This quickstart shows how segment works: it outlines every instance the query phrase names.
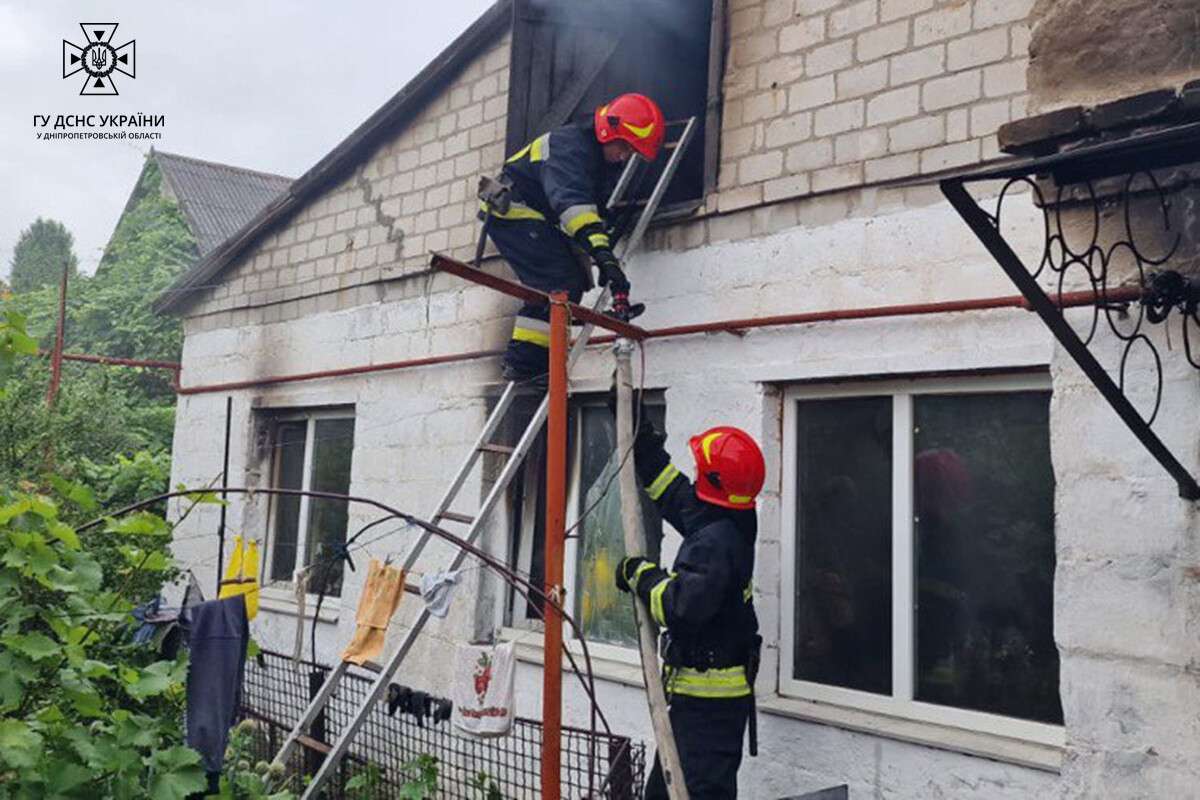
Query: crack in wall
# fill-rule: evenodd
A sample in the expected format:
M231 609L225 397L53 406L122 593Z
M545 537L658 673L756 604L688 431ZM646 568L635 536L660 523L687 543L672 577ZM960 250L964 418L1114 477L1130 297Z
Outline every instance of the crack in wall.
M371 182L364 176L364 170L360 167L355 176L355 183L362 193L363 201L374 210L375 222L386 230L386 242L395 244L391 261L400 262L405 232L396 225L400 216L387 214L382 207L384 200L381 194L376 197Z

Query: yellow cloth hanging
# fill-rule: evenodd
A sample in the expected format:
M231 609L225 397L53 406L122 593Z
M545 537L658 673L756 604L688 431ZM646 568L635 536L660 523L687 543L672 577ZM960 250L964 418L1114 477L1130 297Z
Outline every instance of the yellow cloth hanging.
M236 535L234 543L234 547L224 574L218 598L223 599L245 594L245 604L248 620L252 620L257 616L260 588L258 575L259 565L258 542L253 540L246 546L242 536Z
M374 660L382 653L389 621L401 601L404 589L404 571L382 563L377 558L369 562L367 578L362 591L356 615L357 627L354 636L342 654L342 660L361 665L369 660Z

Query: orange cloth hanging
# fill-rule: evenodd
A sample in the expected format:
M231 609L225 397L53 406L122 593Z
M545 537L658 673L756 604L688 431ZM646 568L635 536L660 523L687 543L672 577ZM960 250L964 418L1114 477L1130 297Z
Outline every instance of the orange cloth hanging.
M353 638L342 654L342 660L361 665L366 661L376 659L383 651L388 624L399 604L404 590L404 571L387 565L375 558L369 562L367 578L361 594L356 615L357 627Z
M258 542L253 540L246 546L242 536L236 535L234 543L234 548L224 574L219 593L219 600L239 595L245 595L245 604L248 620L253 620L257 614L259 603L260 586L258 577L259 565Z

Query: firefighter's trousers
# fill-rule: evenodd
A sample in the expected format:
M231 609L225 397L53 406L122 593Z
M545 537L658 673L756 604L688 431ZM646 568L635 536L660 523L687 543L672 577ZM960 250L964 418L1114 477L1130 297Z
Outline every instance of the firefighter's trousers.
M671 700L669 714L683 769L685 783L691 800L730 800L737 797L737 774L741 763L746 726L752 707L752 697L725 699L704 699L675 694ZM667 800L668 796L657 755L647 782L645 800Z
M587 274L577 258L568 238L560 230L543 220L493 218L487 233L500 253L511 266L523 285L545 292L566 291L571 302L578 302L589 283ZM549 308L544 304L527 303L519 309L505 357L505 364L526 376L541 375L547 371L549 339Z

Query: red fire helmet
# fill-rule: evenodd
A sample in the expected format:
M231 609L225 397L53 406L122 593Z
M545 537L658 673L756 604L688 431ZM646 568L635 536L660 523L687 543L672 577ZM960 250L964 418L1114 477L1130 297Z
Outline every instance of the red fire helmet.
M751 436L739 428L719 425L691 438L689 444L696 463L695 492L701 500L726 508L743 510L755 508L755 498L762 488L765 477L765 462L760 448Z
M640 94L631 93L620 95L609 103L596 108L594 122L596 138L603 144L617 139L626 141L647 161L655 160L665 135L665 123L661 109L652 99Z

